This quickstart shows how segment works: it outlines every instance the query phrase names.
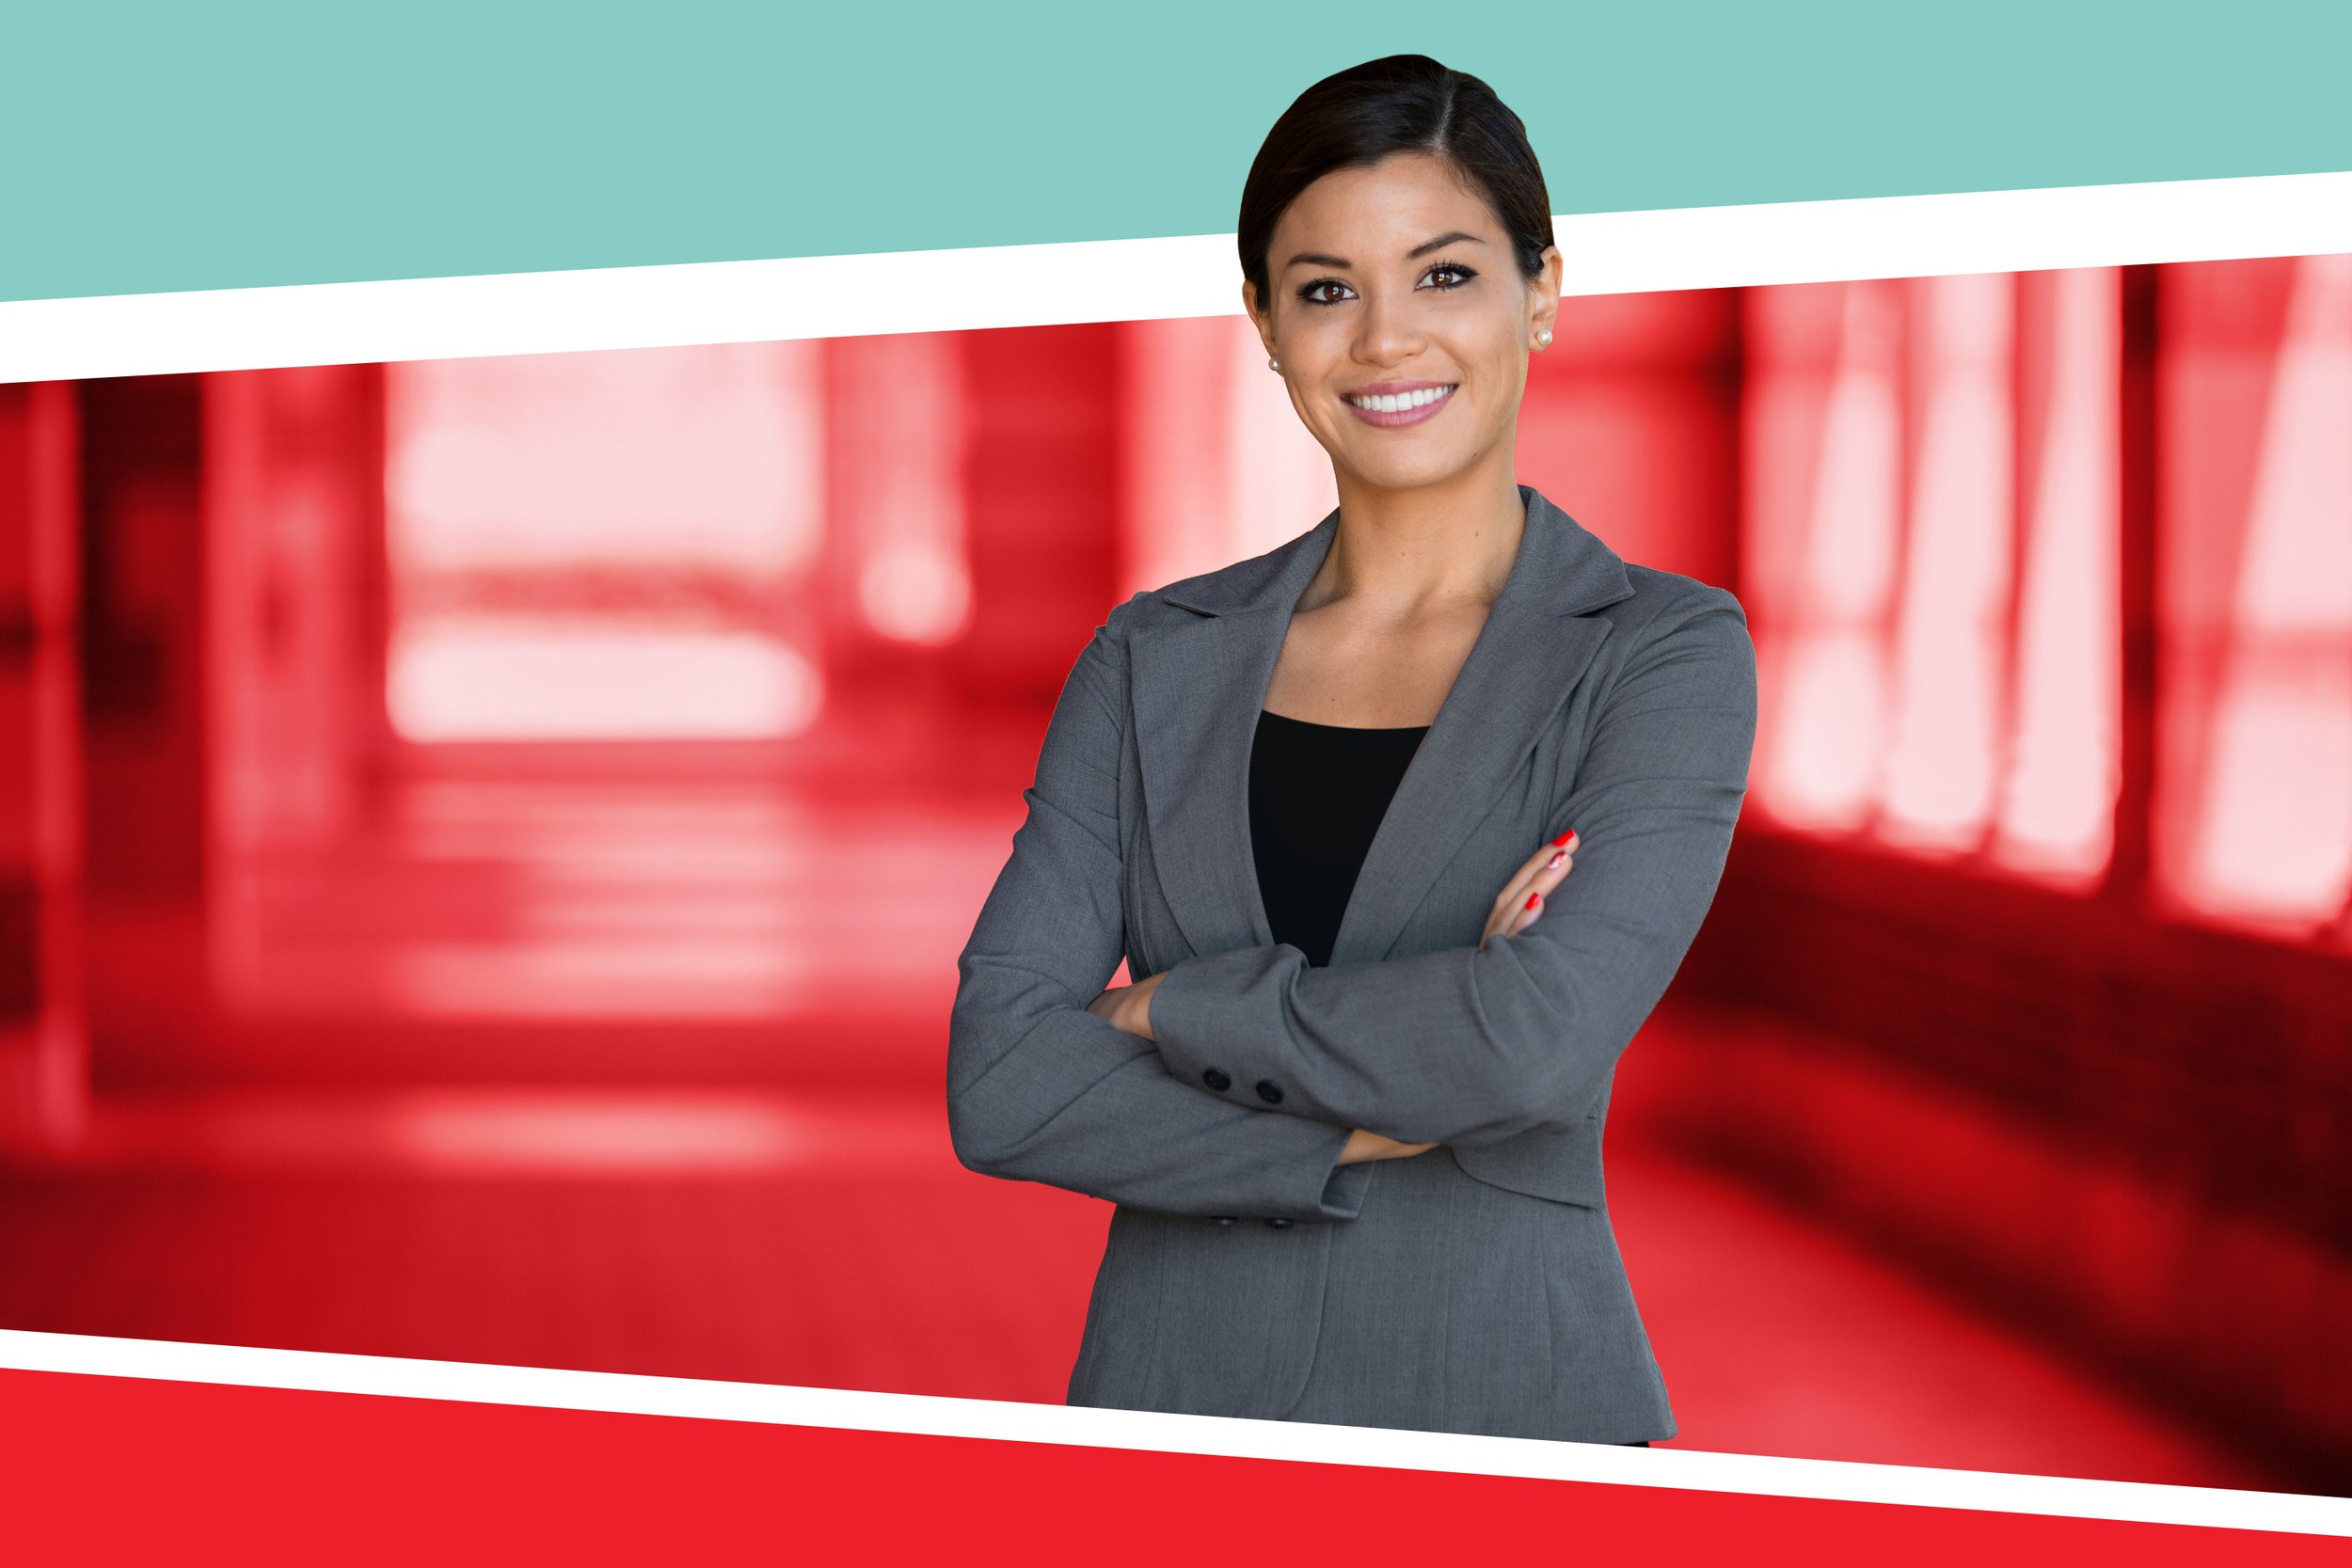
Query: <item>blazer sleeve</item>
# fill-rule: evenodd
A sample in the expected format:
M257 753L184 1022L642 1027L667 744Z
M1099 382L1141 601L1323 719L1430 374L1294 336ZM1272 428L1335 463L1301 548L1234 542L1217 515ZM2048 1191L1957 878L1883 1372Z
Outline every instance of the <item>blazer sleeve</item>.
M1150 1002L1149 1021L1162 1057L1185 1080L1213 1066L1229 1075L1235 1099L1267 1081L1281 1091L1278 1111L1415 1140L1470 1147L1543 1126L1576 1126L1589 1111L1615 1061L1664 991L1713 898L1744 794L1756 724L1755 657L1743 612L1732 594L1711 587L1677 599L1645 626L1602 705L1570 792L1554 811L1554 832L1573 825L1581 837L1576 864L1536 922L1515 937L1367 963L1314 968L1290 944L1259 945L1186 958L1168 971Z
M1195 1215L1344 1221L1356 1215L1368 1164L1337 1166L1350 1132L1223 1098L1173 1078L1153 1044L1088 1010L1121 960L1125 930L1117 798L1124 731L1123 636L1133 599L1114 610L1079 656L1056 705L1025 800L1026 816L961 955L947 1053L946 1092L951 1141L961 1164L984 1174L1046 1183L1152 1211Z

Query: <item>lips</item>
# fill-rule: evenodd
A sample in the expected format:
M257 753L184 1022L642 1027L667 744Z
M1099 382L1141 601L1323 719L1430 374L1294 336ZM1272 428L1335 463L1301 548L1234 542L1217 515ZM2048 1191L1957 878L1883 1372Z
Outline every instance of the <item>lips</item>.
M1449 404L1458 384L1425 382L1378 382L1343 395L1343 400L1359 418L1373 425L1389 428L1418 423L1435 416Z

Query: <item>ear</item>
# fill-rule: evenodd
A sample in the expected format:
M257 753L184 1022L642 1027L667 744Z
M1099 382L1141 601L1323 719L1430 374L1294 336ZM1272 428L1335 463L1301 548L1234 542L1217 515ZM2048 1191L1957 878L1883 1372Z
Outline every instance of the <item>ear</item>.
M1244 278L1241 291L1245 309L1258 332L1269 358L1277 356L1271 317L1261 312L1253 281Z
M1564 257L1556 245L1549 245L1541 252L1542 269L1537 276L1527 280L1530 295L1530 311L1528 329L1531 339L1537 331L1548 330L1554 332L1556 344L1558 329L1556 318L1564 286L1565 265Z

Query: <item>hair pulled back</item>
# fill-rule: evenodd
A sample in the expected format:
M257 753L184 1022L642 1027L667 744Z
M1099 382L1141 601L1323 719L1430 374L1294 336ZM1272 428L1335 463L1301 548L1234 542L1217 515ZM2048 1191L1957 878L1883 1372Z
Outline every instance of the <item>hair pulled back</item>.
M1262 311L1271 308L1268 251L1279 215L1311 182L1335 170L1369 166L1395 153L1419 152L1442 156L1486 198L1501 221L1523 275L1533 277L1542 273L1542 252L1555 242L1546 182L1522 121L1483 80L1422 55L1405 54L1368 61L1326 77L1303 91L1273 124L1250 166L1242 194L1237 237L1241 264Z

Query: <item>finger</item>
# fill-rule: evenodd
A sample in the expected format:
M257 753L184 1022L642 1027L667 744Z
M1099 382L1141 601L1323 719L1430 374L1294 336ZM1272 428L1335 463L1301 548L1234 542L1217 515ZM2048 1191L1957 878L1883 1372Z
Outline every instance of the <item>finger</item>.
M1555 842L1544 845L1518 866L1495 896L1492 908L1498 913L1513 909L1522 902L1533 879L1561 846Z
M1573 868L1575 861L1573 847L1564 847L1554 850L1551 856L1531 879L1528 891L1540 894L1548 903L1554 891L1567 877ZM1524 906L1525 900L1523 896L1519 902Z
M1569 829L1538 848L1518 869L1496 897L1492 910L1497 914L1518 910L1532 887L1546 891L1558 880L1556 876L1547 884L1536 879L1551 868L1550 863L1564 849L1570 857L1581 844L1574 829Z
M1573 870L1574 851L1581 840L1572 829L1546 846L1515 875L1510 884L1496 897L1479 942L1481 950L1494 935L1514 935L1531 922L1534 912L1528 907L1528 895L1548 895Z
M1553 892L1567 877L1573 868L1577 851L1581 842L1571 832L1564 845L1553 848L1530 880L1530 891L1541 894L1548 902Z
M1511 936L1517 936L1540 918L1545 907L1543 894L1531 890L1513 915L1509 930Z
M1507 934L1511 928L1517 910L1517 905L1506 905L1500 895L1491 909L1478 945L1483 949L1488 941L1497 936Z
M1573 871L1574 856L1567 848L1555 851L1553 857L1536 875L1529 891L1529 896L1521 898L1518 908L1512 913L1509 930L1514 936L1538 918L1549 905L1549 894Z
M1512 935L1523 927L1527 915L1527 902L1531 895L1540 895L1539 889L1522 882L1517 902L1505 907L1499 898L1488 918L1479 944L1482 949L1492 937Z
M1525 882L1515 903L1507 908L1498 908L1489 917L1488 933L1481 938L1482 948L1490 935L1515 935L1531 924L1549 901L1550 894L1573 868L1574 858L1566 849L1560 849Z

